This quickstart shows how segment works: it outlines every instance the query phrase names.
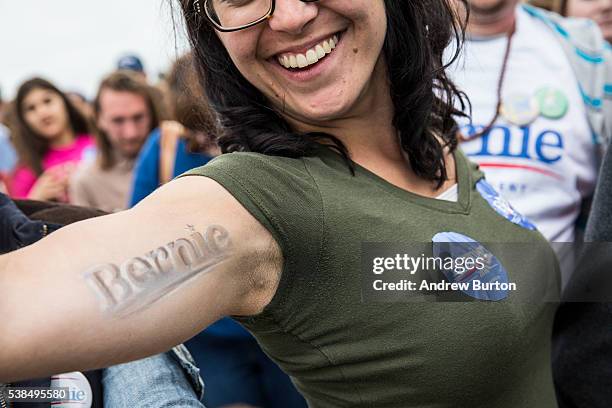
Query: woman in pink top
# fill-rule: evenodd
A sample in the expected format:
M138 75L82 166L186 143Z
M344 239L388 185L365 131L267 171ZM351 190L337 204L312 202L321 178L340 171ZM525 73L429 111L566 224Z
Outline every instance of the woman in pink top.
M19 88L15 102L14 141L20 158L20 162L11 178L9 190L13 197L39 200L68 201L67 192L68 180L76 165L85 157L91 156L95 149L94 139L90 134L90 126L87 120L58 88L44 79L35 78L27 81Z

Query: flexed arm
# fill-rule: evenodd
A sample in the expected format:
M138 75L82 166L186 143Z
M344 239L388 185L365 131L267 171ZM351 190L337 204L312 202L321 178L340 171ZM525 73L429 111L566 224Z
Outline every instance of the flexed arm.
M141 358L164 351L188 339L213 322L226 315L250 315L260 312L275 293L282 261L279 249L272 237L230 194L214 181L201 177L187 177L170 183L131 210L70 225L36 244L0 258L0 315L2 319L0 342L0 383L56 373L98 368Z

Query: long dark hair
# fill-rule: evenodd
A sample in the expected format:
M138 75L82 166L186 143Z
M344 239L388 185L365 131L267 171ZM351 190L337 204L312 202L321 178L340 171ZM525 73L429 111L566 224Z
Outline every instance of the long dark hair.
M45 155L49 150L51 144L48 140L37 133L29 126L24 117L23 105L24 99L28 96L30 92L36 89L48 90L58 95L62 99L68 115L69 125L76 136L80 134L90 134L92 129L91 125L85 117L72 103L63 92L50 82L41 78L32 78L21 85L18 90L14 105L14 114L11 121L11 129L14 134L13 140L21 161L38 175L43 173L42 162Z
M444 148L456 149L458 126L453 117L465 109L464 96L446 75L445 68L456 60L463 42L466 20L461 19L460 6L467 10L466 0L384 0L388 25L383 51L387 63L391 95L395 110L393 124L400 134L401 146L407 154L413 171L419 176L442 185L447 178L444 156ZM263 95L240 74L212 27L195 9L193 0L180 0L201 81L212 106L219 116L224 131L219 136L219 144L223 152L250 151L271 155L298 157L312 155L318 145L317 140L328 139L348 161L348 152L344 145L332 135L315 133L301 134L294 131ZM448 63L444 64L445 50L454 39L456 48ZM455 108L455 100L460 100L460 111Z

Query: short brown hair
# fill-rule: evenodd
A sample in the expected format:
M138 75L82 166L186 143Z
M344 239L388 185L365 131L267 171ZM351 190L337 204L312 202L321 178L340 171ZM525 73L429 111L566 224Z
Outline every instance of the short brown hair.
M111 90L119 92L126 92L139 95L143 97L149 110L151 119L151 126L149 133L159 126L160 122L164 119L165 113L162 108L161 97L154 88L148 85L145 80L136 74L129 71L120 70L112 73L102 80L93 104L96 120L99 118L101 110L100 99L101 95L104 90ZM96 132L96 136L98 147L98 157L99 163L102 169L108 169L114 166L115 160L112 154L112 146L107 134L103 130L98 128Z

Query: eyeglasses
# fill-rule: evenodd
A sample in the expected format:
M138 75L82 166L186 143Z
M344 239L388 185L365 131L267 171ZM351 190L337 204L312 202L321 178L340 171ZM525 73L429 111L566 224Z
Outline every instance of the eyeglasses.
M225 32L231 32L246 29L258 24L268 19L273 15L275 8L276 0L205 0L204 7L204 11L207 18L218 31ZM200 0L195 0L194 5L197 12L201 13ZM306 3L318 1L319 0L299 0Z

